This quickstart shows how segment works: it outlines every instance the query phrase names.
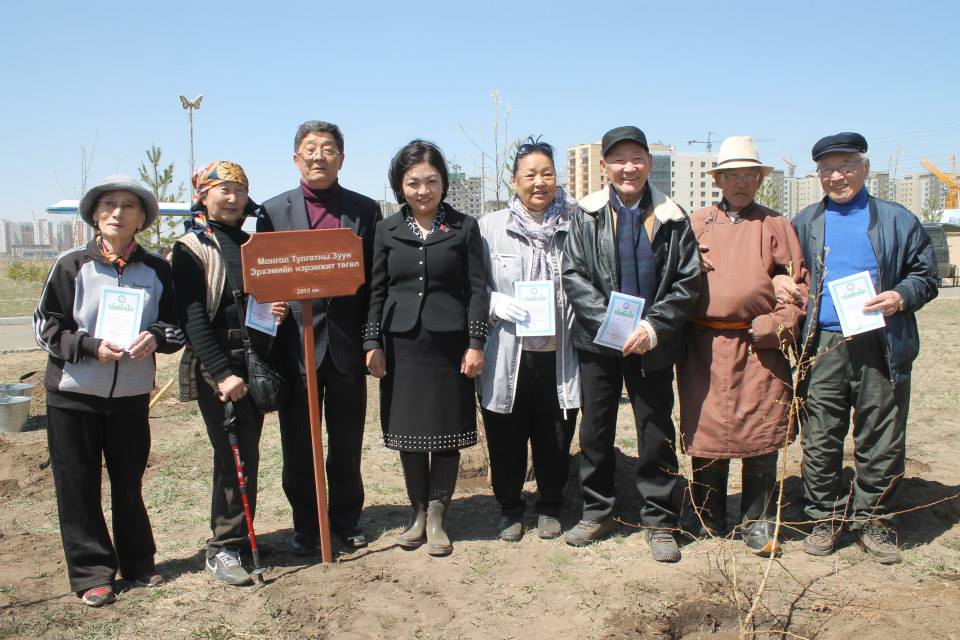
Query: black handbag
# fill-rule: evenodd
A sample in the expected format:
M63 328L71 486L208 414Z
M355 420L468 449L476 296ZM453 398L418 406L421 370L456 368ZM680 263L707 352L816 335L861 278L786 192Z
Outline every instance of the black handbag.
M242 335L245 362L247 370L247 388L252 400L259 411L264 414L276 411L288 402L290 392L288 383L283 376L275 370L253 349L246 323L244 301L241 291L234 286L227 266L224 261L224 268L227 282L231 289L240 323L240 328Z

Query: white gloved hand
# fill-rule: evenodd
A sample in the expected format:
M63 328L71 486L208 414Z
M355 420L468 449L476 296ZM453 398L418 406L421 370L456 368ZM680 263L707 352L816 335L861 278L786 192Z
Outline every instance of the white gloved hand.
M511 296L500 294L494 306L493 313L495 317L502 320L516 323L526 320L528 316L528 312L516 302L516 300Z

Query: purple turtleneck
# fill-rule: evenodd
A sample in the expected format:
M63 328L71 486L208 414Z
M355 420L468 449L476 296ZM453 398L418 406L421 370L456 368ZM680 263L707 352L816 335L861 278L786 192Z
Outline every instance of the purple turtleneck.
M341 227L339 210L342 188L336 180L328 189L313 189L301 179L300 186L305 198L306 206L311 229L332 229Z

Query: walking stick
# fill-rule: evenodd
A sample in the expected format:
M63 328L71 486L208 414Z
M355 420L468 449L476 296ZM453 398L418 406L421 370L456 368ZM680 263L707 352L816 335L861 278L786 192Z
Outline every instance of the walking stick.
M233 402L229 400L225 404L225 412L224 427L227 432L229 444L232 450L245 517L248 530L251 552L255 568L251 573L260 585L265 584L264 575L266 569L261 566L251 510L248 497L242 459L240 454L239 443L235 428L237 421Z

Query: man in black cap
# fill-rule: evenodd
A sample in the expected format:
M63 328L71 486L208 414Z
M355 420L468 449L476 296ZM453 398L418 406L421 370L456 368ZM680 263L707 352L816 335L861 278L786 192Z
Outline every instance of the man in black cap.
M635 483L642 501L639 513L654 559L664 562L677 562L681 556L673 533L679 517L678 471L673 420L673 367L681 351L683 326L698 297L700 285L699 251L686 213L667 196L656 190L648 181L653 162L643 131L630 125L607 131L602 140L602 167L610 186L585 197L572 221L564 249L562 283L576 315L572 335L579 358L583 401L580 435L582 452L580 474L584 499L582 520L564 536L568 545L587 545L616 530L614 511L615 432L619 403L625 381L635 418L639 452ZM645 299L641 321L619 350L594 343L614 290Z
M804 361L816 357L800 384L799 392L805 403L802 410L803 490L806 516L816 524L802 546L807 553L820 556L831 554L847 521L865 552L884 565L900 561L897 533L889 521L891 499L905 466L905 432L909 403L911 366L920 349L915 312L938 294L937 264L931 243L918 218L899 204L870 196L864 184L869 173L866 141L861 134L846 132L821 138L811 150L825 196L822 201L803 210L793 221L812 279L802 340ZM867 301L862 311L883 313L885 327L845 338L828 282L867 271L878 294ZM851 408L853 412L856 479L848 505L849 488L840 487L844 440L849 429Z

